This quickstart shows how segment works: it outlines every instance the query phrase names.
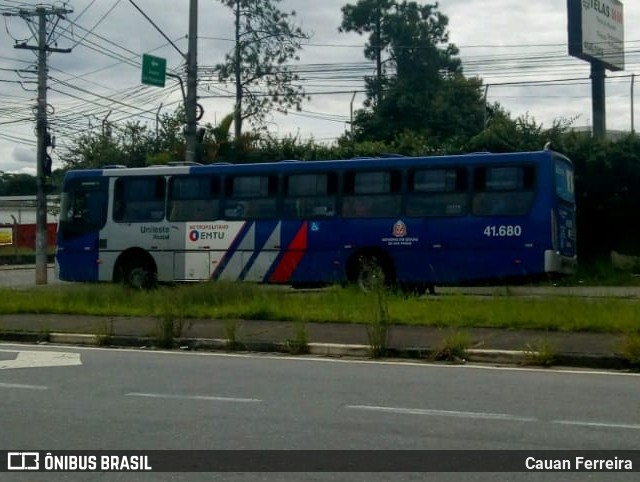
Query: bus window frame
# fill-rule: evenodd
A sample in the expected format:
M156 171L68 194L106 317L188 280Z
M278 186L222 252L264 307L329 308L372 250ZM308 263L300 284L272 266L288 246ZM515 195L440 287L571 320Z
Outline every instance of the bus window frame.
M141 176L120 176L115 178L113 187L112 214L112 220L116 223L122 224L139 223L148 223L161 222L166 219L167 201L168 198L167 189L168 184L166 176L155 174ZM118 194L120 184L128 182L147 180L153 179L157 184L160 180L163 185L163 191L161 216L130 216L125 216L125 214L130 207L128 199L122 204L123 199ZM149 213L160 212L159 208L153 209L147 205L146 209L135 206L138 213L144 210ZM148 201L135 201L136 203L159 204L159 199ZM122 217L116 217L118 212L122 212ZM158 183L154 188L154 192L158 189Z
M403 196L405 203L404 212L406 216L419 218L452 217L462 217L470 214L470 181L471 177L470 170L467 164L451 165L413 166L407 169L405 175L405 180L406 188ZM418 172L426 172L429 171L454 171L456 174L455 184L452 190L434 190L430 191L424 190L419 191L415 189L415 177ZM436 198L446 196L454 200L458 199L463 201L460 205L460 212L455 212L451 211L447 212L448 207L443 212L435 214L410 212L410 205L412 200L420 198ZM448 202L447 206L455 205Z
M404 169L397 167L392 167L380 168L372 167L363 169L352 168L341 170L340 200L340 214L343 219L369 219L396 218L402 215L403 211L404 188L405 180ZM355 177L359 174L370 174L373 173L386 173L390 174L389 185L389 192L362 192L356 193L356 181ZM385 201L386 200L395 200L396 208L393 213L379 213L374 208L375 204ZM345 208L350 202L354 202L354 206L348 206L349 210L354 209L350 214L345 214ZM353 186L347 186L347 178L353 174Z
M273 173L257 172L259 173L237 174L231 174L223 176L222 181L221 208L221 215L222 219L233 221L240 220L270 220L279 219L282 213L281 204L281 173ZM236 178L251 178L254 177L267 177L267 195L245 196L233 196L234 187L233 183ZM272 201L273 205L272 212L267 215L255 215L257 203L255 202ZM237 214L231 214L233 209Z
M470 214L475 217L516 217L529 215L535 204L539 181L539 166L527 161L516 164L490 164L473 166L471 174L472 188ZM507 168L516 169L523 169L523 188L519 189L508 188L500 189L487 189L486 170L497 169ZM528 189L526 183L526 168L532 169L533 177ZM483 178L483 186L479 187L478 175L481 170L485 171ZM521 202L514 197L519 194L527 194L527 198ZM518 205L517 200L524 207L519 210L508 210Z
M332 218L337 216L340 196L341 180L340 173L336 170L324 170L311 172L303 171L299 172L283 173L280 180L281 186L280 186L282 202L279 212L280 212L282 219L321 219ZM326 176L326 192L322 194L301 194L289 196L290 178L297 176L319 176L321 175ZM306 212L307 207L302 207L302 214L297 214L301 212L300 202L304 203L314 200L324 200L328 201L315 206L314 205L311 213ZM290 203L295 202L295 213L289 215L290 211ZM324 211L320 210L324 207Z
M172 222L199 221L214 221L220 218L222 202L223 180L222 176L214 174L210 174L196 179L192 175L184 174L171 176L167 182L166 191L166 199L167 207L166 212L167 220ZM194 179L198 180L207 179L212 183L215 181L217 189L213 196L206 198L175 199L173 195L173 187L175 182L184 179ZM182 204L174 204L176 203L185 203L188 207L182 211ZM174 215L174 213L181 213L186 211L187 215ZM214 191L212 184L210 184L210 191Z

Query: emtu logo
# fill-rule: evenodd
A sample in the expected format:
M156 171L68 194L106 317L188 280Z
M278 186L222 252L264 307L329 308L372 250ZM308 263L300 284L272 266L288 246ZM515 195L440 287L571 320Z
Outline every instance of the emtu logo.
M196 230L192 230L189 234L189 239L193 242L194 242L198 241L200 237L200 233Z
M39 470L39 452L8 452L7 457L7 469L10 471L22 471Z

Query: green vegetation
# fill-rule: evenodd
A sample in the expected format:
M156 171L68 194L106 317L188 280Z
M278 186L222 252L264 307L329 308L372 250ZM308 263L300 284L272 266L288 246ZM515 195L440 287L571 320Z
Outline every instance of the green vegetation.
M444 336L440 343L434 351L432 358L436 361L447 361L459 363L464 363L467 355L467 350L471 342L471 337L468 332L456 329Z
M624 358L628 361L632 368L640 369L640 335L636 333L626 334L623 340L620 347L620 352Z
M111 345L113 337L114 331L113 322L113 318L109 318L109 320L101 323L96 331L95 335L96 345L101 346L107 346Z
M181 307L180 316L184 319L271 320L294 321L303 319L307 322L341 322L370 324L374 320L383 320L390 325L397 324L437 326L461 329L472 327L491 327L507 329L537 329L555 331L579 331L625 333L640 333L637 300L608 298L590 299L571 297L551 297L526 299L509 296L478 297L461 295L418 298L387 292L382 306L372 302L372 293L362 293L357 287L334 287L323 291L300 293L281 287L219 282L194 285L162 286L152 291L137 291L115 284L58 286L28 290L0 289L0 315L12 313L39 313L120 316L148 316L174 321L167 314L167 299ZM381 306L385 307L385 318L377 317Z
M360 270L361 274L358 282L360 286L367 294L369 298L374 298L374 302L369 304L373 308L367 328L367 332L371 358L377 358L384 357L387 351L390 323L388 290L385 283L384 271L374 258L366 258L360 260L361 265Z
M548 339L542 338L529 343L525 346L523 351L524 355L524 364L529 365L549 367L553 364L558 353L558 350Z
M175 339L181 337L186 326L187 311L185 305L185 298L179 296L175 298L167 297L158 302L160 310L159 318L155 332L152 334L158 346L164 348L173 348L175 343ZM134 291L130 287L127 291Z
M294 330L294 337L285 341L285 347L288 352L293 355L309 354L309 339L307 327L307 323L303 320L295 321Z
M640 270L636 271L635 270L616 268L609 259L600 258L591 262L579 263L577 271L574 275L569 276L560 280L556 280L555 283L560 286L619 286L640 287Z
M234 47L225 55L224 62L215 66L219 81L232 84L235 89L234 129L236 139L242 138L242 125L245 120L250 120L254 126L263 127L273 109L286 113L290 109L300 110L302 102L306 99L303 89L298 82L301 78L288 66L289 61L298 59L298 52L302 47L301 42L310 38L295 22L296 12L285 13L278 8L279 0L263 0L259 2L244 0L219 0L222 5L231 11L235 33Z
M238 319L229 319L225 324L226 346L227 351L235 351L240 349L242 345L240 341L240 323Z

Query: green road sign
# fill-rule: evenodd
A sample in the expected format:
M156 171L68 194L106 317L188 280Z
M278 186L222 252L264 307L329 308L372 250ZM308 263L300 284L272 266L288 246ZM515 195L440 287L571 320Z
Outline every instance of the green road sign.
M142 83L149 85L163 87L165 86L166 72L166 59L153 56L147 54L143 54L142 73Z

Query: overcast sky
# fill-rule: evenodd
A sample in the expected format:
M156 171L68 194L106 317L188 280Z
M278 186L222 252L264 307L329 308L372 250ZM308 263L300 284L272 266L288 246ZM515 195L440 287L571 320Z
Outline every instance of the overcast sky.
M576 126L591 125L591 95L588 63L567 55L567 16L565 0L441 0L440 11L449 17L450 41L459 47L465 75L481 77L488 86L488 102L499 101L514 117L526 114L547 126L559 118L573 119ZM49 56L50 75L48 98L51 128L60 150L75 134L100 127L107 116L109 121L140 120L154 128L157 112L172 112L181 98L178 84L169 78L165 89L140 85L142 53L150 53L167 59L168 69L179 72L184 63L181 56L127 0L70 0L64 5L74 13L59 21L53 35L58 48L73 48L72 53L55 53ZM281 10L296 10L298 22L312 37L300 54L299 66L305 89L313 98L303 106L303 112L272 116L269 130L279 137L294 134L328 144L347 130L352 99L354 109L360 108L364 99L362 77L373 73L373 65L363 57L364 36L337 33L345 0L282 0ZM12 48L17 40L37 45L24 18L4 15L0 41L0 171L35 173L35 126L33 108L36 102L35 82L35 52ZM202 122L215 123L232 111L231 86L220 85L207 74L207 68L221 62L232 46L232 17L230 11L215 0L199 0L199 28L198 59L200 75L199 93L205 112ZM640 3L627 0L624 7L626 70L607 73L607 129L631 130L631 74L640 73ZM184 53L187 49L189 0L133 0ZM43 1L0 0L0 10L6 12L17 6L32 10ZM58 156L54 153L54 167L60 167Z

